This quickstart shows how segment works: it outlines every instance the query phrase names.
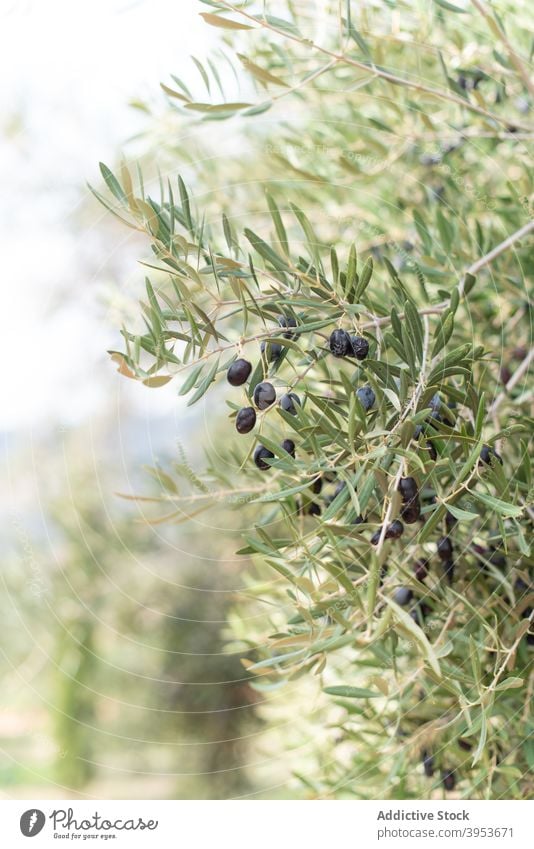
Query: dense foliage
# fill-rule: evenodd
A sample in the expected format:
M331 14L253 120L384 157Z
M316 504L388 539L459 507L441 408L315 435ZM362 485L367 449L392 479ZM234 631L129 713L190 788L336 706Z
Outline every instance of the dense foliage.
M383 3L209 3L203 18L225 36L225 52L196 65L206 94L198 97L180 78L165 86L169 110L151 117L151 134L165 175L145 189L141 170L101 168L110 196L99 198L129 226L146 233L151 247L142 312L144 329L123 329L124 350L111 353L121 373L154 388L174 379L190 405L203 401L214 441L205 473L193 471L185 457L155 473L162 490L153 497L169 520L209 510L216 499L237 502L243 518L243 555L249 555L272 607L270 636L240 627L239 646L261 646L246 667L263 694L289 678L314 676L324 690L324 717L330 719L329 698L342 706L318 776L305 779L313 793L367 797L422 797L442 788L472 798L524 797L532 793L532 640L532 521L532 301L527 282L532 272L528 141L531 137L529 46L519 11L499 17L485 2ZM234 121L240 149L215 156L221 119ZM216 418L225 399L229 418ZM227 65L243 70L227 80Z

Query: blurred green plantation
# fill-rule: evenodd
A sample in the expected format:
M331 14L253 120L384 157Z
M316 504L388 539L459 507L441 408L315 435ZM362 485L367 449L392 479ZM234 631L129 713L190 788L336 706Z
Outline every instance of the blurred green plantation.
M101 170L108 192L98 198L129 226L145 232L151 252L144 259L147 293L141 305L144 330L123 328L124 347L110 354L124 376L154 387L173 380L190 405L203 404L212 426L205 472L169 467L159 497L161 518L206 515L231 492L249 502L240 553L251 558L255 592L232 613L233 649L253 652L242 660L261 694L286 693L285 710L291 713L303 698L316 698L317 723L328 730L316 739L315 764L293 761L304 795L370 798L423 798L451 791L463 798L525 798L532 794L532 556L532 322L531 49L526 7L520 4L452 3L233 3L209 1L202 17L221 32L222 51L195 66L191 81L173 76L161 86L169 101L166 111L149 107L147 138L157 151L158 180L150 180L153 163ZM252 364L241 390L228 385L224 375L237 356ZM236 434L234 418L241 407L257 408L254 432ZM360 355L345 335L344 330L368 348ZM290 391L298 396L291 408L282 400Z
M113 461L96 475L83 453L84 430L64 438L68 479L63 479L64 469L50 456L43 456L38 481L54 479L54 488L43 500L46 511L46 537L26 518L13 517L13 549L6 559L3 580L2 611L5 634L2 662L5 697L0 718L3 792L11 797L176 798L223 798L253 791L257 784L248 764L261 740L263 725L256 712L257 700L238 657L226 652L221 636L229 609L243 591L235 562L225 556L225 545L216 536L204 541L201 558L195 558L194 533L188 530L163 534L132 515L130 504L119 501L113 487L120 470ZM95 439L94 450L106 451L106 441Z

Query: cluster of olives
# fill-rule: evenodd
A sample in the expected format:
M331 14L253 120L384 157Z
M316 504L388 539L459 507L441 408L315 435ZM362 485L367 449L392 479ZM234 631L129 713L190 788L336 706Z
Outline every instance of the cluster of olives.
M239 434L247 434L255 427L257 416L256 410L264 411L276 402L277 396L275 388L269 381L263 381L254 386L253 397L254 406L241 407L236 416L235 425ZM332 354L337 357L353 357L360 361L365 359L369 352L369 342L362 337L349 335L346 331L338 329L333 331L329 339L329 347ZM232 362L227 371L227 380L233 386L237 387L246 383L252 373L252 364L244 358L239 358ZM280 409L294 416L302 402L296 393L288 391L279 398ZM268 460L274 459L274 454L260 443L254 452L253 459L258 469L266 472L270 467ZM282 356L283 346L279 343L266 340L261 342L261 354L270 362L274 362ZM289 339L295 338L297 323L294 317L282 315L278 317L279 326L283 329L283 337ZM369 411L375 403L375 394L369 385L358 388L356 393L365 411ZM284 440L281 447L294 457L295 453L295 446L292 440ZM311 503L307 512L318 516L321 511L319 505Z
M435 770L434 760L431 754L425 749L421 753L421 757L425 776L430 778L433 777ZM454 790L456 783L456 778L454 770L443 770L441 774L441 781L445 790L450 791Z

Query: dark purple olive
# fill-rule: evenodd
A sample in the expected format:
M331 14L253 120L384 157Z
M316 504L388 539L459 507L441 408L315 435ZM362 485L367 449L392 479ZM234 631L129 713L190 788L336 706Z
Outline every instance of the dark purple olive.
M457 741L458 745L462 750L467 751L471 751L472 749L472 744L470 743L466 740L460 737Z
M432 777L434 773L434 762L432 756L425 750L423 750L422 755L422 760L424 772L426 777Z
M385 539L398 539L402 534L404 529L403 524L399 520L395 520L387 527L385 535ZM372 545L377 545L380 539L381 531L379 530L373 535L370 541Z
M301 406L301 402L299 396L293 392L289 392L281 396L280 401L280 407L285 411L293 415L296 415L297 411L294 405Z
M364 517L362 515L358 515L354 520L352 520L351 524L356 525L358 525L364 523L365 521Z
M321 477L319 477L311 484L310 488L314 494L320 494L323 486L323 481Z
M268 382L262 382L257 384L254 390L253 396L255 405L261 410L267 409L269 407L276 401L276 392L272 384Z
M234 361L229 367L227 371L227 381L233 386L238 386L242 385L247 381L252 369L251 363L245 359L239 358Z
M413 598L413 594L412 590L408 587L398 587L395 591L393 595L393 601L402 606L407 606Z
M369 350L369 343L365 338L357 336L351 336L350 339L352 350L354 357L360 361L364 360L368 356Z
M500 455L494 449L487 445L483 445L480 452L480 460L479 462L490 466L494 458L502 465L503 461Z
M414 499L418 496L418 487L415 478L411 477L405 477L400 479L398 486L398 490L401 494L402 500L405 503Z
M438 460L437 459L437 451L433 443L432 442L427 440L426 445L430 458L434 461Z
M450 538L448 536L439 538L437 544L437 552L440 558L444 561L448 560L452 557L453 551L453 547Z
M321 509L320 505L314 502L309 502L308 506L306 511L308 515L316 516L320 516L321 514Z
M366 386L359 388L356 392L356 394L365 411L368 412L373 406L375 402L376 397L374 392L370 386Z
M341 329L337 329L332 332L329 339L329 345L331 353L336 357L343 357L352 351L351 340L349 334L345 331Z
M282 346L280 343L272 342L268 340L261 341L261 353L265 356L267 360L272 362L276 360L281 356L282 352Z
M402 522L398 520L394 520L388 527L386 531L386 539L398 539L403 534L404 528Z
M256 422L256 413L253 407L246 407L239 410L236 417L235 424L237 431L241 434L249 433L254 427Z
M442 783L445 790L450 791L454 790L456 783L455 775L453 771L444 771L442 774Z
M448 530L450 530L456 525L458 520L453 515L450 511L446 512L445 520L446 526Z
M444 561L443 566L443 573L449 584L451 587L454 580L454 572L455 566L454 561L452 559Z
M405 523L409 524L413 524L418 521L421 515L420 503L418 499L414 499L404 506L401 511L401 517Z
M271 468L269 464L264 461L274 459L274 454L262 445L258 445L255 450L253 457L255 465L261 470L267 470Z
M490 563L494 566L500 569L506 569L506 557L499 550L492 547L489 553L487 558Z
M414 574L417 579L422 582L428 575L428 561L422 559L416 561L414 565Z
M289 439L285 439L281 445L282 449L295 458L295 443Z
M288 316L280 315L278 318L278 323L281 328L295 328L297 325L296 319L292 316ZM283 333L284 338L289 339L295 338L296 334L289 330Z

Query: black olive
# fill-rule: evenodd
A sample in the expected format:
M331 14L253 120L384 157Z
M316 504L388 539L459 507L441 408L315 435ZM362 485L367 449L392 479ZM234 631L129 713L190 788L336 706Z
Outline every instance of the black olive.
M370 386L364 386L357 390L356 394L365 411L368 412L373 406L375 402L376 397L374 392Z
M437 552L439 556L443 561L447 561L452 557L453 551L453 547L450 538L448 536L439 538L437 544Z
M414 574L417 579L422 582L428 575L428 560L417 560L414 565Z
M284 411L288 412L293 415L296 415L297 411L294 404L301 406L301 402L299 396L294 393L290 392L281 396L280 401L280 406Z
M273 404L276 399L276 392L272 384L268 382L262 382L257 384L254 390L253 396L255 405L261 410L266 409Z
M283 450L290 454L293 457L295 457L295 444L292 440L288 439L286 439L282 442L281 446Z
M403 606L407 606L413 598L413 591L408 587L398 587L395 591L393 595L393 599L398 605Z
M412 477L405 477L400 479L398 486L398 491L400 492L402 499L405 503L414 499L418 496L418 488L416 480Z
M276 360L281 356L282 352L282 347L281 343L271 342L269 340L265 340L261 342L261 353L264 354L267 360L272 362Z
M236 417L235 424L237 431L241 434L245 434L249 432L254 428L256 421L256 413L253 407L246 407L239 410Z
M337 329L332 332L329 339L329 346L332 354L337 357L342 357L347 355L352 349L350 336L347 332L341 329Z
M244 384L250 375L252 368L251 363L245 359L239 358L234 361L229 367L227 371L227 379L230 384L234 386L239 386Z
M442 774L442 783L446 791L450 791L454 790L456 783L455 775L453 771L444 771Z
M253 457L255 465L261 470L266 470L270 469L270 465L264 461L268 459L273 459L275 455L265 447L262 445L258 445L255 450Z
M295 317L282 315L278 317L278 323L281 328L296 328L297 324ZM284 338L288 339L292 339L297 335L290 331L288 331L283 333Z
M385 539L398 539L402 534L404 529L403 524L399 520L395 520L387 527L385 535ZM370 541L372 545L377 545L380 538L381 532L379 529L372 537Z
M323 483L323 481L321 477L319 477L311 484L310 488L314 494L320 494L322 489Z
M423 750L422 755L422 760L425 776L432 777L434 773L434 761L431 755L425 750Z
M421 513L420 504L418 499L414 499L407 504L401 511L401 516L404 521L408 524L412 524L418 521L420 517Z
M452 585L454 578L454 573L455 565L453 559L449 560L446 560L443 565L443 569L444 575L448 581L449 585Z
M497 459L502 466L503 462L501 457L494 449L487 445L483 445L480 452L480 462L487 465L491 465L493 458Z
M369 343L365 338L356 336L351 336L350 339L352 351L356 359L360 361L364 360L368 356L369 350Z

